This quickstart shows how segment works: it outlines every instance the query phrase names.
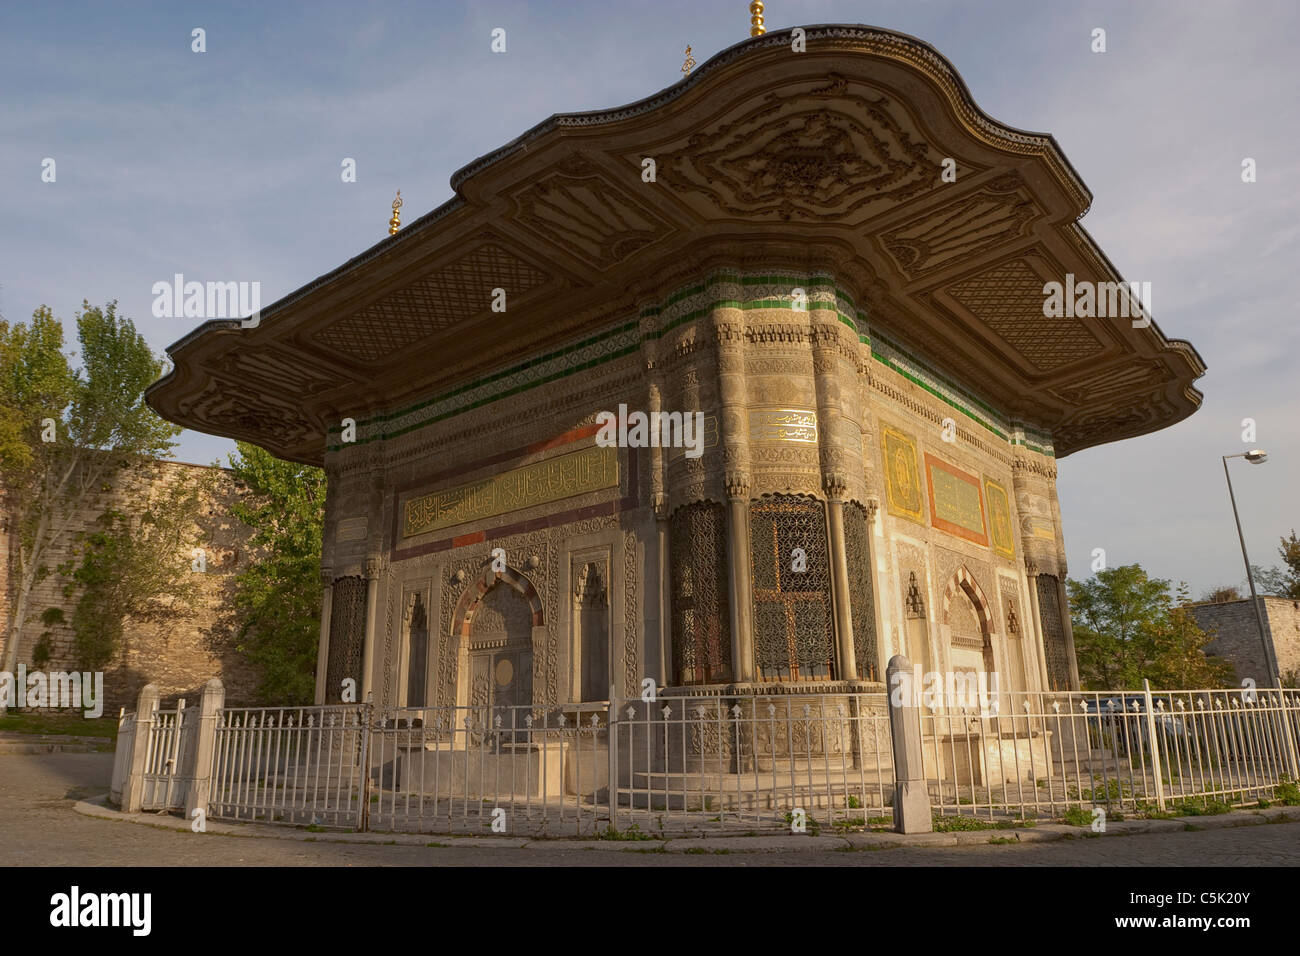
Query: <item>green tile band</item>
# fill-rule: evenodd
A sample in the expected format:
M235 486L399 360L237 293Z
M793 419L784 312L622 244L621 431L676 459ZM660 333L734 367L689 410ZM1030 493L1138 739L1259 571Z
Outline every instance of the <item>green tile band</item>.
M357 423L358 438L350 446L391 439L506 398L638 352L643 341L656 340L681 325L703 318L717 308L735 308L747 311L788 307L792 296L775 293L774 286L807 288L809 308L833 308L840 322L851 328L875 359L1006 442L1049 456L1054 454L1049 433L1012 421L880 333L870 331L865 313L857 309L852 298L825 275L768 273L751 275L720 271L699 282L671 292L661 303L642 308L637 319L621 323L396 411L377 415ZM725 285L756 293L753 298L713 297L714 288ZM340 443L327 441L327 451L340 451L344 446ZM326 434L336 441L341 426L331 426Z

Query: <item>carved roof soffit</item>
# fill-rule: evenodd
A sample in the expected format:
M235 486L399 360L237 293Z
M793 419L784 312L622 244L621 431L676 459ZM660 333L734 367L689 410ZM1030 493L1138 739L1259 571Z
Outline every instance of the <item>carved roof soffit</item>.
M932 343L936 364L963 381L983 383L994 406L1025 401L1024 415L1054 432L1058 454L1163 427L1195 411L1201 396L1191 384L1205 369L1191 346L1150 330L1109 329L1092 338L1071 323L1042 326L1041 281L1068 269L1101 282L1119 275L1076 220L1092 198L1051 137L1002 126L978 109L954 68L928 44L884 29L832 25L807 28L808 53L789 57L789 31L771 33L725 49L668 90L616 110L555 116L454 174L456 197L335 270L264 309L258 327L242 328L239 320L210 321L169 348L175 367L148 391L148 401L168 418L214 433L255 441L290 459L320 463L325 423L360 382L387 409L472 379L517 355L625 316L655 287L723 263L742 270L783 266L830 273L892 336ZM1138 376L1113 393L1087 378L1088 369L1118 370L1138 355L1159 357L1168 375ZM232 389L223 375L252 354L276 356L284 375L262 375L254 389ZM932 169L945 154L957 156L962 176L942 192ZM476 289L508 288L511 316L494 315ZM641 153L652 152L660 165L658 184L640 180ZM444 359L435 366L407 361L412 349L435 350ZM508 334L487 338L477 332L513 321ZM939 213L960 208L956 235ZM819 161L793 161L812 144Z

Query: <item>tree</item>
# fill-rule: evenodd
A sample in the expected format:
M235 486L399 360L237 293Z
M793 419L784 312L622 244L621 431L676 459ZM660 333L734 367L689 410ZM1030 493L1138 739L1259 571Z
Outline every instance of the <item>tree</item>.
M1288 536L1279 538L1280 545L1278 552L1283 561L1283 567L1264 568L1251 564L1251 570L1258 594L1282 597L1300 601L1300 540L1293 528Z
M248 568L237 576L235 602L238 612L237 647L254 665L260 673L259 695L266 703L309 704L314 698L315 671L318 648L321 595L320 571L324 516L325 479L323 470L278 459L260 447L239 441L230 462L235 478L247 485L250 495L232 508L236 516L253 530L249 543L252 556Z
M1242 599L1242 594L1240 588L1234 585L1221 585L1205 592L1201 598L1201 603L1225 603L1237 601Z
M197 577L192 571L190 557L196 540L195 527L204 501L214 492L215 474L179 469L163 477L158 461L144 460L133 467L129 510L108 507L97 519L97 529L82 537L76 557L58 568L68 581L62 592L69 598L80 591L71 619L81 669L102 670L122 647L126 623L161 623L183 614L198 592Z
M180 428L159 418L143 401L143 390L158 377L162 366L128 318L117 316L115 301L101 309L86 302L76 316L81 366L74 370L64 347L63 325L44 305L35 311L30 324L11 326L0 319L0 481L12 539L13 610L6 633L4 664L0 670L15 671L19 658L24 628L31 616L31 592L51 571L47 563L54 549L65 543L75 519L112 487L116 475L131 462L168 453Z
M1069 580L1068 587L1077 659L1082 686L1092 690L1125 690L1141 687L1144 678L1165 689L1227 685L1233 672L1229 662L1206 657L1203 649L1213 638L1200 629L1185 606L1187 595L1186 584L1178 587L1176 605L1169 580L1150 578L1138 564L1104 570L1085 581Z

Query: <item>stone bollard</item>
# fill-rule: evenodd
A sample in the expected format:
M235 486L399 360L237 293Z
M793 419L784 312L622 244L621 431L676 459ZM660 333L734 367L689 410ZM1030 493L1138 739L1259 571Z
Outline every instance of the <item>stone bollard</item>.
M186 819L195 820L195 810L202 810L201 817L205 822L209 811L209 799L215 747L215 733L220 712L224 704L224 686L218 678L212 678L204 686L200 703L198 719L199 723L194 740L192 775L186 795L185 810Z
M143 785L149 740L160 698L158 687L151 683L143 687L138 697L130 765L122 797L122 810L127 813L135 813L141 810L143 799Z
M921 717L913 691L913 665L904 655L895 655L889 662L887 669L887 684L895 782L893 809L894 829L901 833L924 833L932 831L931 809L922 764L921 733Z

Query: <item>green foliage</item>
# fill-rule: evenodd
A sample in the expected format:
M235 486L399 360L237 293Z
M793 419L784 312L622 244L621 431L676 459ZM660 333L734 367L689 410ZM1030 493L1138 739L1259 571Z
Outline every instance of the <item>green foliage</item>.
M159 469L155 462L137 462L134 468L138 480L123 484L123 489L135 489L130 495L130 512L108 508L97 518L97 529L83 536L77 550L81 562L70 561L58 569L69 579L63 590L68 598L80 592L71 617L80 668L101 671L121 648L127 622L163 623L184 614L197 593L197 577L190 570L190 546L195 540L195 528L205 497L213 492L213 473L180 470L159 481Z
M597 840L618 841L649 841L657 838L641 830L637 824L633 823L625 830L619 831L612 824L602 831L596 831L595 836Z
M325 478L321 469L279 460L263 449L241 441L230 461L235 477L248 487L250 495L232 508L236 517L252 529L250 566L237 576L235 602L239 616L237 648L253 663L260 675L259 694L266 703L288 705L311 703L314 698L315 669L318 648L321 592L320 576Z
M133 461L167 454L180 429L157 416L143 401L143 392L160 374L162 366L130 320L117 314L115 301L102 308L84 304L76 319L81 368L74 368L64 348L64 328L47 307L38 308L29 323L12 325L0 320L0 481L15 540L13 552L13 607L3 670L15 669L33 586L49 574L48 554L65 540L78 513L95 508L103 493L114 485L114 476Z
M8 733L115 738L118 732L118 717L85 718L80 712L74 715L34 711L35 712L10 713L0 717L0 733Z
M51 632L44 632L38 639L32 650L32 661L35 669L45 669L51 660L52 654Z
M1090 809L1082 807L1069 807L1065 812L1063 818L1065 824L1073 826L1086 827L1090 827L1093 819L1093 815Z
M1284 566L1267 568L1252 564L1251 569L1257 594L1289 598L1295 600L1300 599L1300 539L1293 528L1288 536L1279 538L1280 545L1278 551ZM1249 595L1249 587L1244 583L1241 589L1243 597Z
M1283 774L1280 778L1275 790L1275 795L1279 802L1287 806L1300 806L1300 787L1289 775Z
M932 825L934 832L946 832L969 831L996 829L1010 829L1022 824L1014 820L1001 820L993 821L974 817L958 815L954 816L945 816L934 813L932 817Z
M1082 686L1090 690L1121 690L1141 687L1144 677L1157 687L1172 688L1229 686L1232 682L1232 668L1228 661L1205 656L1204 647L1214 638L1199 628L1186 605L1189 596L1185 583L1172 593L1170 580L1151 578L1137 563L1101 571L1086 581L1069 580L1068 587L1077 659Z

